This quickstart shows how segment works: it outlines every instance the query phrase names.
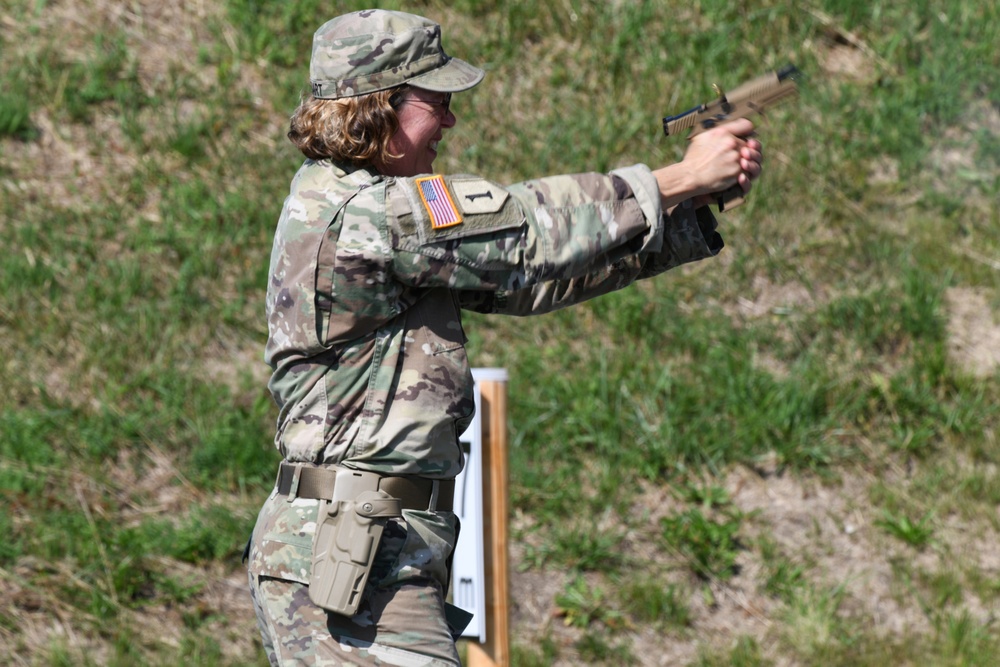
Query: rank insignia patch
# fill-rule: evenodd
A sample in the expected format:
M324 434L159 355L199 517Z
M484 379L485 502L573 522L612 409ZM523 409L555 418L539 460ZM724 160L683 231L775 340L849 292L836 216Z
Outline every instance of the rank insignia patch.
M415 180L422 200L428 212L432 228L436 230L454 226L462 223L462 218L453 201L443 176L438 175Z

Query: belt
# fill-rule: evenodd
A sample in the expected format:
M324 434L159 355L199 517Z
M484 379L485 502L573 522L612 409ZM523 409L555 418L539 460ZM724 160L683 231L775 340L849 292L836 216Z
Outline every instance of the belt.
M386 476L379 479L378 489L399 500L402 509L418 510L453 511L454 479L436 480L414 476ZM282 462L280 465L277 486L278 494L287 495L291 492L296 472L300 475L296 493L297 497L312 499L332 499L336 482L337 467L313 467L305 465Z

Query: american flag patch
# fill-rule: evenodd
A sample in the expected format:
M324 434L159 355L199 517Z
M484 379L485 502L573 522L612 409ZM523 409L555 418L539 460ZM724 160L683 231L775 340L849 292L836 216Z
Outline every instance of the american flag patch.
M454 203L445 183L443 175L419 178L415 182L419 190L421 197L430 217L431 227L435 229L442 229L462 223L462 218Z

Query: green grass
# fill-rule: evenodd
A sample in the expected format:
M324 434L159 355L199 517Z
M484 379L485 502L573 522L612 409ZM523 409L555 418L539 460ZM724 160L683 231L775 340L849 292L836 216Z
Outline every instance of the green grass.
M704 652L695 662L691 663L693 667L763 667L772 663L764 659L757 641L750 637L740 637L730 649L716 649Z
M906 516L897 516L885 510L882 517L876 524L894 537L914 547L922 548L930 542L933 536L933 528L930 524L930 516L926 515L918 519L912 520Z
M622 608L638 623L667 628L686 628L692 623L692 613L686 599L686 589L674 584L668 584L648 577L644 578L630 577L629 583L619 589Z
M952 353L954 295L977 293L1000 323L1000 150L1000 52L995 47L1000 7L972 0L658 3L431 0L404 7L444 22L446 49L489 70L485 84L453 101L460 124L446 135L438 169L484 174L497 181L678 159L686 141L662 136L659 119L710 99L714 82L726 87L792 61L804 72L799 97L760 122L767 171L744 207L720 218L727 245L722 256L560 313L526 320L467 316L472 363L509 372L510 466L517 574L567 575L547 604L563 616L516 628L515 665L630 664L661 651L640 639L651 634L684 649L691 665L983 665L992 663L1000 637L981 610L996 602L1000 586L986 556L997 548L999 372L960 365ZM299 157L284 137L286 120L305 84L311 33L331 15L328 3L228 0L185 11L120 15L94 0L60 3L0 0L0 247L0 333L7 351L0 369L0 531L0 648L24 665L263 665L249 608L221 605L215 586L239 570L239 552L274 476L274 407L265 389L263 295L273 226ZM868 573L906 621L877 628L857 573L837 570L856 548L869 554ZM771 510L810 501L809 488L831 501L807 519ZM748 478L773 487L777 500L746 510ZM73 631L60 636L37 631L54 616ZM726 619L765 619L748 633Z
M666 545L682 554L693 575L707 580L716 579L727 579L739 573L735 569L737 554L740 546L737 534L741 524L741 516L725 516L719 519L707 518L700 509L695 508L662 520L662 537Z
M37 137L37 129L32 125L30 117L32 105L30 93L26 84L16 76L7 73L2 77L3 92L0 96L0 136L23 140L31 140Z

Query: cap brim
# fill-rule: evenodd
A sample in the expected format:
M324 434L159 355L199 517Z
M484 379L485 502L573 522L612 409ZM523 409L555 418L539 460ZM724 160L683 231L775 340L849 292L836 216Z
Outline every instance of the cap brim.
M419 76L410 79L405 82L412 86L436 92L458 92L470 89L482 81L485 76L484 71L458 58L450 58L445 65Z

